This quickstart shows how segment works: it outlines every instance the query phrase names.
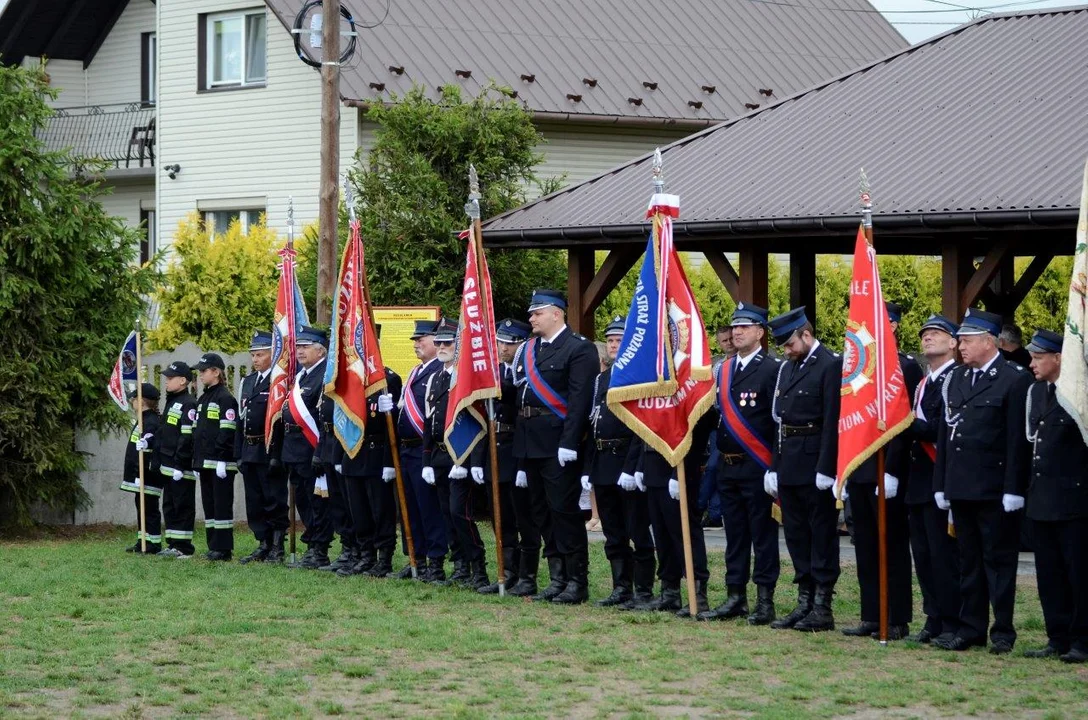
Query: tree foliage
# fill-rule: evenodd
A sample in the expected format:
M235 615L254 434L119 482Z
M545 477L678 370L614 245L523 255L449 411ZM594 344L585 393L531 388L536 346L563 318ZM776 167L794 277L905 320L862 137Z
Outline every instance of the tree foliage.
M523 106L492 85L471 100L463 99L458 87L442 87L433 101L420 86L389 104L374 103L366 118L377 123L375 144L350 174L366 249L366 260L373 301L381 305L440 305L445 313L455 316L460 308L466 245L455 233L469 224L463 209L468 196L468 168L473 163L479 175L482 213L488 218L525 203L528 189L539 181L532 169L543 159L536 149L543 139ZM565 255L558 251L489 249L487 257L491 272L497 316L523 316L531 290L538 286L566 287ZM306 255L300 256L299 278L310 278L312 260Z
M38 136L52 115L46 99L54 97L43 67L25 69L0 66L0 318L0 497L0 523L30 523L30 509L39 504L68 512L87 502L78 477L85 461L75 448L74 438L77 427L102 433L127 421L108 400L104 389L121 345L145 307L140 297L153 289L156 278L153 268L136 266L141 232L106 214L99 199L106 191L95 177L105 167L96 161L46 149Z
M279 242L275 231L267 227L264 216L244 233L238 220L231 222L226 232L213 238L196 212L179 224L173 246L173 256L156 297L160 305L160 323L149 335L149 343L159 349L172 349L188 339L203 349L232 353L248 349L252 330L271 328L278 280Z

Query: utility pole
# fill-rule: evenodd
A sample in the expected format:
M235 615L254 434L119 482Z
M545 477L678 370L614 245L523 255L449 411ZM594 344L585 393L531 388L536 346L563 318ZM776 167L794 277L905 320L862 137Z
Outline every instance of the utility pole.
M319 213L319 230L317 296L317 322L326 325L331 322L332 296L335 290L338 234L340 100L339 96L340 24L340 0L323 0L322 7L323 62L321 68L322 87Z

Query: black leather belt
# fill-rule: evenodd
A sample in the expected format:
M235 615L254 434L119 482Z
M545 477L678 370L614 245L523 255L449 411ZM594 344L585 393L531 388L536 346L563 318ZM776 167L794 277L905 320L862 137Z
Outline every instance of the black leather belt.
M543 415L550 412L550 410L538 407L525 406L519 409L518 416L525 418L529 418Z
M422 438L403 438L399 441L401 446L406 447L418 447L422 445Z
M265 439L265 435L244 435L244 442L249 445L256 445L263 444Z
M781 433L783 438L798 436L816 435L822 431L822 426L810 423L809 424L796 426L786 425L781 425Z
M296 424L284 422L284 431L286 434L297 433L302 433L302 426Z
M329 433L333 432L334 428L333 423L322 423L322 428L324 432Z
M512 433L514 430L514 425L500 422L495 422L495 431L497 434L502 433Z
M747 453L720 453L720 457L723 463L730 466L740 464L747 458Z
M614 450L629 446L630 442L630 438L621 438L617 439L596 439L595 442L597 450Z
M386 447L388 444L386 440L384 438L380 439L371 439L365 440L365 443L368 448L373 449L381 447Z

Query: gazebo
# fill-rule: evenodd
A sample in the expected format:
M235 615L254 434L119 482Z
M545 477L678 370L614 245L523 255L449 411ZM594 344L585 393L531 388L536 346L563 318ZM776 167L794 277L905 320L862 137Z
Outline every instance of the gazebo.
M958 319L976 301L1009 317L1055 255L1073 254L1083 169L1088 147L1088 5L1074 8L990 15L783 100L705 130L662 148L667 190L680 196L681 216L674 226L678 249L702 253L734 299L767 305L769 256L789 254L791 303L814 308L816 255L850 253L858 222L858 173L863 166L871 183L876 251L942 257L944 314ZM649 230L643 214L651 191L651 154L487 221L483 232L488 246L565 249L568 255L569 322L577 331L593 336L593 311L639 259ZM1013 263L1018 256L1034 258L1017 280ZM608 250L603 266L595 270L594 252ZM734 267L725 253L738 253L740 267Z

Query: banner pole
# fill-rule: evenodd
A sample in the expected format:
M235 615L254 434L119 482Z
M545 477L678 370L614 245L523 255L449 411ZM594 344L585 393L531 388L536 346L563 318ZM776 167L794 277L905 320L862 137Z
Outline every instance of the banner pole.
M499 472L497 450L497 438L495 426L496 418L493 397L488 402L489 424L489 441L492 497L492 515L496 546L497 579L498 593L500 597L505 597L505 571L502 540L502 525L500 501Z
M688 595L688 605L691 619L695 619L698 614L696 592L696 581L694 575L694 565L691 538L691 533L684 462L682 461L676 466L679 489L679 497L681 524Z
M143 416L143 402L141 368L142 360L140 319L136 319L136 375L138 439L142 442L144 433ZM146 523L144 463L143 450L138 450L139 495L139 529L141 553L146 553Z

